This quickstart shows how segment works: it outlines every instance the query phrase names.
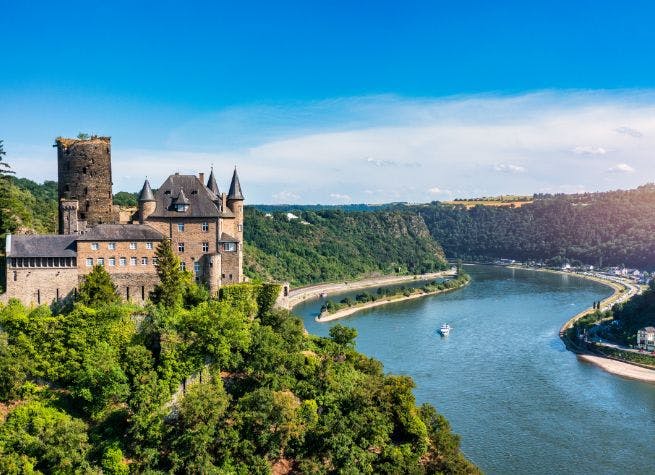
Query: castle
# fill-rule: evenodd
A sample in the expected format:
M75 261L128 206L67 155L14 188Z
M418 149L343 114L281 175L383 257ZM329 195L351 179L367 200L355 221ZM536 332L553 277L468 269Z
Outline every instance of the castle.
M72 296L84 278L97 265L103 266L111 276L122 298L136 302L146 301L158 280L156 269L156 248L163 239L170 239L184 269L192 272L197 282L205 284L213 295L222 285L243 282L243 193L235 167L228 193L220 192L212 169L206 183L203 175L170 175L155 192L146 179L138 198L138 208L127 212L112 204L111 141L109 137L94 136L86 139L56 138L58 165L59 235L8 235L6 239L6 299L17 298L25 303L48 304Z

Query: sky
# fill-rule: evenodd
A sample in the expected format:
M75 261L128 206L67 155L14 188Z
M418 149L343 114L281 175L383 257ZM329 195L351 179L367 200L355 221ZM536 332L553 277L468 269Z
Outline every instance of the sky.
M91 133L111 136L114 191L138 191L147 176L156 187L169 173L207 173L213 165L223 189L227 188L233 167L237 166L248 203L380 203L394 201L422 202L489 195L596 191L632 187L655 181L655 27L655 6L652 2L556 1L453 1L207 2L20 2L0 0L0 139L4 140L5 159L19 175L39 181L56 178L55 137Z

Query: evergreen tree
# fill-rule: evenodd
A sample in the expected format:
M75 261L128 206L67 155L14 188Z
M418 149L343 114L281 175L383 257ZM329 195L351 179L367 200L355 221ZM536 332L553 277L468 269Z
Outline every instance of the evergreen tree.
M152 295L152 300L156 303L170 308L182 306L183 301L183 297L189 282L188 274L181 269L179 257L173 252L171 240L166 239L161 242L156 251L157 263L156 265L160 283L156 285Z
M103 305L116 303L120 302L120 297L117 292L117 287L112 281L110 276L103 266L98 265L93 268L92 272L85 277L84 281L80 287L76 300L90 307L97 307Z
M16 173L15 172L11 170L11 168L9 164L5 162L3 162L3 158L6 154L5 150L4 152L3 140L0 140L0 178L4 178L8 175Z

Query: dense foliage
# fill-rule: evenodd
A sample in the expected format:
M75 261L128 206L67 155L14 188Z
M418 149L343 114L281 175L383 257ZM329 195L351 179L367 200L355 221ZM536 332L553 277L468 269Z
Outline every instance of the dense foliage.
M227 288L220 300L205 299L192 305L172 298L173 305L151 304L145 308L118 303L105 304L91 298L89 307L79 300L58 315L45 306L28 309L15 300L0 309L0 450L0 473L270 473L438 473L470 473L478 471L460 453L458 437L452 434L447 423L430 405L416 407L410 377L384 375L381 364L354 351L355 330L337 325L328 339L306 335L301 321L287 312L271 309L271 296L280 291L278 286L245 285Z
M286 213L265 214L253 208L246 208L244 231L246 244L245 272L252 277L259 277L263 279L287 280L294 284L300 284L348 279L366 274L381 273L423 273L444 269L445 265L441 249L430 236L421 218L415 215L401 212L345 212L340 210L322 211L306 211L299 214L299 219L288 219Z
M524 205L519 208L478 206L467 210L464 206L448 205L434 203L430 205L410 207L409 211L420 215L425 221L434 239L442 245L447 256L479 260L498 258L511 258L521 260L551 260L555 263L574 260L597 266L623 265L655 270L655 185L646 185L633 190L573 195L537 195L534 203Z

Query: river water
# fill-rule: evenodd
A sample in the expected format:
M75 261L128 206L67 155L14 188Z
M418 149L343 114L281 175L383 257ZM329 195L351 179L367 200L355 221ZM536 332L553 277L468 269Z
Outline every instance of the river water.
M564 347L558 336L559 327L570 317L611 293L610 288L577 277L489 266L466 266L474 281L467 287L447 294L427 297L366 310L337 322L318 324L313 319L322 305L319 299L304 303L293 310L304 318L308 332L326 336L331 325L342 323L358 329L357 350L383 361L387 372L412 376L416 384L415 394L419 403L429 402L448 418L454 431L461 435L463 452L487 473L594 473L654 473L653 452L655 445L655 386L614 376L578 359ZM453 327L448 338L441 338L436 331L444 321Z

